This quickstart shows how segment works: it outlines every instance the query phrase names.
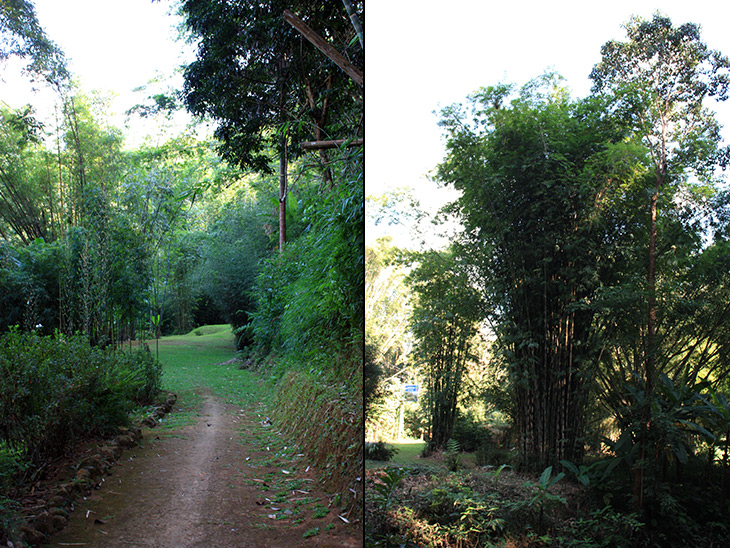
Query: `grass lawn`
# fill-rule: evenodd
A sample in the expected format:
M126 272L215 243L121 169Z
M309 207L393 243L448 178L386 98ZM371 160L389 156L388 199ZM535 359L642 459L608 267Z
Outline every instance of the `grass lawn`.
M234 336L229 325L210 325L200 327L187 334L162 337L159 341L149 340L147 343L154 357L159 352L159 360L163 365L162 388L178 394L178 410L184 410L190 413L198 409L202 400L201 392L211 391L226 402L241 406L254 402L258 403L269 402L272 389L258 374L239 369L240 362L236 360L238 355L234 343ZM186 421L185 412L182 416L178 415L178 420Z
M418 464L424 461L420 456L420 455L426 444L425 442L413 440L405 442L389 444L396 448L398 451L391 460L389 464L407 465L412 464Z
M386 443L399 451L389 461L382 461L366 460L366 469L375 469L390 466L406 466L423 465L441 468L445 468L442 455L434 455L424 459L420 456L422 451L425 446L425 442L418 440L409 440L396 443ZM465 468L475 468L475 453L461 453L461 465Z

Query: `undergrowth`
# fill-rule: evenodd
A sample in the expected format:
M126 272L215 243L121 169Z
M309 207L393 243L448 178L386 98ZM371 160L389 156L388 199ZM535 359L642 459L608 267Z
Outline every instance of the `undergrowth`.
M71 444L86 437L113 433L121 425L128 424L130 412L139 406L149 404L160 389L161 370L147 350L119 352L92 346L84 336L44 336L12 330L0 337L0 475L0 540L10 526L15 508L14 498L25 483L52 458L62 455Z
M363 420L361 387L342 382L328 381L319 376L298 371L290 371L278 382L274 406L278 420L284 425L283 431L294 439L298 445L322 473L322 479L327 486L339 493L339 505L357 513L362 510L363 504Z
M568 483L548 469L537 479L519 475L502 467L498 469L451 473L441 470L424 473L416 469L390 467L367 472L366 489L367 494L365 548L394 547L437 547L481 548L485 547L536 548L558 547L587 548L611 547L624 548L641 545L639 533L643 525L633 514L622 513L588 496L584 488Z

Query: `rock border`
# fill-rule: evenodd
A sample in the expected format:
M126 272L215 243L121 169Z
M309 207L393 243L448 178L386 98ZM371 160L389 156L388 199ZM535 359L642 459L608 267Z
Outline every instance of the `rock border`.
M167 392L167 397L164 402L158 405L153 412L140 421L139 426L119 427L117 435L108 441L92 455L83 457L75 466L76 474L72 480L58 485L51 490L51 494L42 507L36 508L37 512L28 516L26 523L20 526L20 534L18 540L8 541L8 548L24 548L35 547L49 541L51 536L61 530L67 525L76 500L90 495L92 491L100 489L105 476L111 475L111 468L120 458L124 450L135 448L143 438L142 427L154 428L165 415L170 412L177 400L177 394Z

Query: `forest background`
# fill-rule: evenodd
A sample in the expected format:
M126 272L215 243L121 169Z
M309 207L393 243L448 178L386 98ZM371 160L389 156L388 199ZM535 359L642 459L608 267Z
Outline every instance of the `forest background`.
M345 505L362 505L362 396L364 188L362 146L348 146L363 134L363 89L282 17L290 8L349 59L356 72L363 69L362 27L363 3L326 3L313 10L308 3L238 3L233 11L215 2L162 2L179 24L178 37L191 53L182 64L162 65L152 81L115 81L123 98L136 97L120 118L114 90L88 90L76 79L70 62L37 15L33 2L21 0L0 5L0 54L6 82L28 90L21 105L0 102L0 286L3 384L0 390L0 506L4 517L12 514L14 490L80 437L106 433L125 421L131 407L149 402L161 385L160 372L153 355L132 351L132 340L152 340L164 334L187 333L200 324L227 323L233 327L242 361L285 390L296 387L304 406L282 411L294 430L303 416L320 416L317 446L308 445ZM301 142L340 139L345 145L307 152Z
M405 539L416 544L474 546L711 546L725 537L727 486L727 363L727 142L722 139L730 66L720 39L714 43L691 15L677 21L662 14L672 6L630 18L634 5L608 37L596 34L621 6L615 6L600 23L545 7L532 35L513 34L514 28L480 37L468 48L470 32L444 39L442 56L454 55L474 68L469 75L518 70L560 46L573 47L520 82L496 78L481 82L436 113L445 148L431 173L413 186L368 196L369 237L366 252L366 429L370 459L399 463L370 474L372 546ZM585 44L598 44L582 77L589 79L590 91L576 98L560 71L587 54ZM424 441L421 461L404 444L402 460L377 440L402 441L403 435ZM435 219L422 208L439 184L451 191L442 203L452 201ZM489 56L521 36L537 49ZM414 73L413 85L423 85L424 96L453 82L442 74L430 87ZM475 26L487 22L486 14L461 6ZM409 142L420 151L429 148L423 131ZM467 470L460 470L461 450L472 453ZM601 528L600 521L613 523L613 533ZM374 180L369 192L392 174ZM435 21L421 11L421 22ZM408 158L408 146L397 153Z

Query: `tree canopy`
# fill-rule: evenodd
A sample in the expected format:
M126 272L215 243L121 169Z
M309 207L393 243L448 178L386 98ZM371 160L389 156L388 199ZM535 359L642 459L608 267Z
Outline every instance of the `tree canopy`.
M36 77L40 76L48 82L57 86L69 78L65 63L65 57L63 53L46 35L43 29L38 22L33 3L27 0L6 0L0 6L0 62L17 56L27 62L25 69L28 73Z
M191 112L211 117L219 123L216 134L222 143L223 157L242 167L269 173L270 151L282 148L281 135L287 135L293 157L299 153L298 142L306 139L337 138L353 138L362 132L362 91L331 61L322 55L282 18L285 8L294 11L341 53L348 55L353 63L362 67L364 58L362 47L351 44L355 32L342 3L333 0L315 5L305 2L294 4L276 0L262 3L249 1L232 3L212 1L185 1L182 8L190 34L198 41L198 57L185 71L185 102ZM362 13L363 5L355 3L356 10Z

